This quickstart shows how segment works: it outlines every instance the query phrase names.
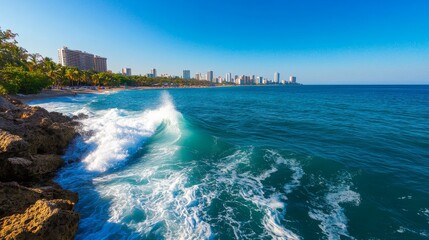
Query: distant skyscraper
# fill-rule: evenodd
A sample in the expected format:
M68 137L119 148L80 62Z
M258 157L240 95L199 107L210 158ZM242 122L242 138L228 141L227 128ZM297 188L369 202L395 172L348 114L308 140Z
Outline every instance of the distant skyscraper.
M296 83L296 77L294 76L290 76L289 81L289 83Z
M81 70L94 70L99 72L103 72L107 71L107 59L99 56L94 56L93 54L77 50L73 50L66 48L68 47L64 47L59 49L58 50L59 63L63 66L75 67Z
M157 71L154 67L152 70L151 68L151 76L153 77L157 77Z
M275 72L274 75L274 83L278 84L279 82L280 84L280 73L279 72Z
M232 74L231 73L227 73L226 76L226 82L232 82Z
M213 82L213 71L209 71L207 72L207 76L206 80L212 82Z
M190 70L183 70L183 79L189 80L191 75L190 72Z
M196 73L195 76L196 81L197 80L201 80L201 74L200 73Z
M121 73L126 76L131 76L131 68L122 68L122 69Z

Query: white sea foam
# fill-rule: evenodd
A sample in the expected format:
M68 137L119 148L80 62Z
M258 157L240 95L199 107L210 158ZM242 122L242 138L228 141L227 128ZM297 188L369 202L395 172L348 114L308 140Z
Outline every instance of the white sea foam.
M296 159L292 158L285 158L281 155L275 151L271 150L268 150L267 153L266 157L273 157L276 159L276 163L279 164L283 164L287 166L292 172L292 181L284 185L284 189L286 194L289 194L298 187L300 186L301 180L301 179L304 175L304 171L302 167Z
M216 189L218 195L225 191L228 195L232 195L234 199L242 199L249 203L253 204L256 208L248 206L252 211L257 210L264 214L261 223L265 231L264 235L273 239L300 239L299 235L286 228L282 223L286 213L286 202L287 198L284 194L271 189L265 189L263 181L267 179L274 173L278 171L277 165L282 164L290 165L289 161L282 162L277 160L281 155L273 151L269 154L267 161L272 161L273 165L270 168L255 176L251 172L237 173L237 169L242 165L248 165L253 149L248 150L238 150L220 161L216 167L218 170L213 176L216 186L209 189ZM221 217L232 229L236 239L253 238L258 236L250 229L245 229L246 222L236 219L231 207L224 205L226 211ZM234 204L243 204L236 200L234 200Z
M212 196L208 194L201 197L198 185L188 185L188 176L193 166L182 166L175 155L180 148L178 142L182 135L181 127L182 115L175 110L173 103L168 94L164 93L159 108L142 112L132 112L116 109L95 112L87 119L81 120L84 127L82 131L91 133L80 142L74 145L74 152L78 150L84 152L83 164L88 172L94 174L92 182L100 199L107 199L108 212L100 213L100 206L94 205L100 203L83 200L94 209L94 213L82 220L84 225L89 227L89 223L95 223L107 213L108 228L101 223L97 227L93 226L92 234L88 236L79 236L79 238L92 239L102 238L108 236L128 236L136 233L137 238L153 236L161 236L166 239L209 239L213 237L210 225L200 218L204 202L210 203ZM97 175L122 163L139 150L144 141L154 134L159 129L157 139L148 146L144 156L129 168L120 169L114 173ZM124 228L119 226L126 226L130 231L122 234ZM109 233L108 227L112 229Z
M131 112L114 108L108 110L95 112L95 116L82 120L83 126L83 131L93 133L88 137L83 138L87 146L88 146L82 160L86 165L88 170L103 172L110 168L114 167L136 153L147 138L153 135L158 127L163 123L168 125L167 131L176 131L179 133L178 124L178 120L180 113L176 111L168 94L164 94L161 105L159 108L138 113ZM89 114L83 108L81 113Z
M352 190L351 189L351 177L347 175L342 177L339 183L333 183L329 185L329 188L323 199L315 200L315 208L309 211L309 216L315 220L320 221L319 227L327 237L327 238L332 240L341 239L341 236L352 238L349 234L347 228L348 219L345 214L343 204L351 204L357 206L360 204L360 194Z
M429 225L429 208L425 208L427 209L422 210L423 213L426 217Z

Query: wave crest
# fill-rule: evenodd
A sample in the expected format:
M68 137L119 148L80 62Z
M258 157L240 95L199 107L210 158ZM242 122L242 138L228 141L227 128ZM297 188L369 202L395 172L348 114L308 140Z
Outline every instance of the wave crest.
M135 112L127 111L115 108L96 112L88 118L81 121L83 125L83 132L90 132L90 135L83 138L85 145L80 147L85 148L82 160L85 164L87 170L94 171L103 172L122 163L128 158L137 152L148 138L153 135L159 126L164 123L166 127L165 131L172 133L178 140L180 136L179 119L182 115L176 110L170 97L167 93L163 93L161 103L159 108L142 112Z

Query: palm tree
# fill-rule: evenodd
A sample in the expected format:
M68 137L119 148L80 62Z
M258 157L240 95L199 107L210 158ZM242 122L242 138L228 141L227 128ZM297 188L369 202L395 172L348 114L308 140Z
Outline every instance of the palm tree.
M100 79L99 74L95 73L97 74L93 74L91 77L92 81L92 85L97 86L101 85L100 84Z
M42 56L40 54L36 53L34 54L29 54L27 62L27 66L29 71L31 72L36 70L39 66L39 65L42 61Z
M57 68L56 72L55 83L57 86L61 84L62 86L65 85L64 79L65 81L66 79L66 72L67 68L64 66L60 66L62 65L57 64Z
M70 67L66 69L65 77L69 80L70 86L73 86L75 81L80 81L80 73L78 69L76 68Z
M89 71L82 71L81 74L82 81L84 82L84 85L90 85L91 80L91 76Z
M44 59L43 57L42 63L43 69L46 74L51 80L54 84L56 82L57 72L57 68L58 68L57 64L52 61L52 59L45 57Z

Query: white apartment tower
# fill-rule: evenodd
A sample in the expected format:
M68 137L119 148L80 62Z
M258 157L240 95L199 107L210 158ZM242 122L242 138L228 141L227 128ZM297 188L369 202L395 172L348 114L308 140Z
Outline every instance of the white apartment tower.
M59 62L62 66L66 66L75 67L81 70L94 70L98 72L107 72L107 58L96 56L93 54L76 50L72 50L65 47L62 48L58 49L58 54Z
M227 73L226 76L226 82L232 82L232 74L231 73Z
M122 68L121 72L123 76L124 75L127 76L131 76L131 68Z

